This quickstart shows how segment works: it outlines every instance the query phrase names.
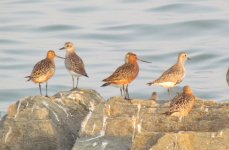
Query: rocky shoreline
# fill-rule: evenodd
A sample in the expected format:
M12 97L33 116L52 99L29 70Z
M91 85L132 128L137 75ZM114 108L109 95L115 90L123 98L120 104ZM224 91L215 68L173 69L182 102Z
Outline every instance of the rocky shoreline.
M23 149L44 150L102 150L128 150L126 149L139 150L149 149L156 150L174 149L181 150L193 150L198 149L205 150L223 150L229 149L229 102L219 103L212 101L206 101L198 99L193 109L188 116L184 118L182 122L178 122L177 118L162 114L168 109L169 102L165 101L156 102L151 100L135 99L131 101L127 101L120 97L113 97L106 101L100 94L93 90L85 90L81 89L72 91L60 92L49 98L38 96L30 97L26 97L9 106L7 115L4 116L0 122L0 149L5 150L19 150Z

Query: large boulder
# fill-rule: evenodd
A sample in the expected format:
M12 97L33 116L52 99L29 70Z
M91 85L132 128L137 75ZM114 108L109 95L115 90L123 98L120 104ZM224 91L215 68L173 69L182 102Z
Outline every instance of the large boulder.
M0 149L3 150L65 150L70 150L75 142L75 141L79 135L79 132L81 128L81 124L89 112L97 105L103 102L103 98L99 94L93 90L74 90L72 91L60 92L53 96L49 98L40 96L28 97L21 99L15 104L9 106L7 115L3 117L0 123Z
M156 102L152 100L136 99L129 101L125 100L121 97L113 97L106 101L96 92L92 90L73 90L75 91L60 92L49 98L39 96L31 97L27 97L10 106L8 110L8 114L0 121L0 150L7 150L62 150L126 150L130 149L135 150L167 150L171 149L182 150L194 150L198 149L205 150L225 150L229 149L229 102L219 103L211 101L202 100L198 98L192 111L180 122L178 118L163 114L168 110L169 101L160 101Z
M99 149L108 150L120 150L124 149L143 150L147 149L158 150L174 149L179 150L193 150L197 149L216 150L220 149L224 150L229 149L229 102L221 103L217 103L213 101L206 101L198 99L192 111L180 122L178 118L163 114L168 110L169 102L163 101L159 103L149 100L136 99L129 101L127 101L120 97L114 97L103 103L97 105L92 113L88 117L86 122L80 132L80 136L76 141L73 150L95 150Z

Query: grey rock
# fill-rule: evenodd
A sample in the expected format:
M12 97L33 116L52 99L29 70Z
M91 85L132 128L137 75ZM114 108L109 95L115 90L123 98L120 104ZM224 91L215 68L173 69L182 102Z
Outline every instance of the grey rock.
M10 106L8 110L8 115L5 116L0 123L0 149L3 150L54 150L67 150L71 149L77 138L81 127L81 123L90 110L90 106L94 107L103 101L103 98L96 92L92 90L73 90L75 91L60 92L53 96L49 98L39 96L31 97L25 97L24 99L20 99L17 103Z
M143 150L147 149L158 150L174 149L179 150L193 150L198 149L198 145L201 150L209 149L211 150L228 149L229 145L227 141L229 138L229 102L221 103L217 103L213 101L205 101L198 98L198 99L193 109L188 116L184 117L183 121L179 123L178 118L162 114L168 110L169 102L163 101L154 102L151 100L136 99L129 101L127 101L120 97L113 97L104 103L97 106L87 119L87 122L84 126L84 130L81 129L80 136L76 141L73 150L85 150L98 149L95 145L97 142L101 149L101 142L106 141L106 147L102 150L117 149L122 149ZM115 140L120 138L122 142ZM214 143L214 146L211 146L210 142Z
M121 97L113 97L106 101L95 91L91 90L73 90L75 91L60 92L50 98L38 96L32 97L27 97L10 106L7 115L3 117L0 123L0 150L7 150L71 150L130 150L128 149L137 150L167 150L171 149L182 150L193 150L197 149L206 150L224 150L229 149L229 102L219 103L212 101L202 100L198 98L191 112L179 123L178 118L172 116L168 116L163 113L168 110L169 102L160 100L156 102L151 100L138 99L134 99L130 101L125 100Z

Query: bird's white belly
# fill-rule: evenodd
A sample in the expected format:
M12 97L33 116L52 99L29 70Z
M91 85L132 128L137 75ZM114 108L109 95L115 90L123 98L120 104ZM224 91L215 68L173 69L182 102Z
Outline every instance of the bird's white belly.
M82 76L82 75L75 72L71 70L69 70L69 71L71 75L79 77Z
M157 84L166 88L170 88L175 86L175 82L161 82L163 83L159 83Z

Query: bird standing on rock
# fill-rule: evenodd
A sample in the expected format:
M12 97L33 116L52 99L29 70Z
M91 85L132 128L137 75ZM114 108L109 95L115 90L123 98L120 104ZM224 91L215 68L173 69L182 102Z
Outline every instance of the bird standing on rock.
M101 87L111 85L120 87L121 94L122 96L122 91L123 89L124 97L124 98L130 100L129 94L128 91L128 85L134 80L135 80L139 72L139 67L137 61L138 60L143 61L141 62L151 63L146 61L145 61L138 58L137 55L131 52L130 52L126 54L125 58L125 62L122 66L118 67L112 75L102 81L105 82Z
M183 92L174 97L171 102L169 108L169 112L168 110L165 114L173 116L179 117L179 121L181 121L182 117L187 116L188 114L192 109L195 103L196 98L195 97L193 94L193 93L192 89L188 86L184 86L183 88Z
M64 50L65 48L66 52L66 56L65 54L66 59L65 60L65 66L68 71L69 71L72 76L73 86L73 90L75 87L74 80L74 76L78 77L77 78L77 81L76 88L78 88L79 77L83 76L88 77L87 73L86 73L83 60L77 55L75 51L76 51L76 49L73 43L69 42L66 42L64 46L65 47L60 48L60 50Z
M171 98L170 89L171 88L182 82L184 78L186 73L185 64L185 63L187 59L190 60L190 59L187 54L188 53L182 52L180 54L179 52L178 58L176 64L175 64L163 73L159 78L152 82L146 84L151 85L159 85L164 87L168 89L168 92Z
M32 71L31 75L24 77L29 79L26 81L28 81L32 80L34 83L38 83L39 84L40 94L42 97L41 84L41 83L46 82L46 97L48 97L47 92L48 82L47 82L55 73L55 65L54 58L57 57L64 59L63 57L57 56L53 50L49 50L47 53L47 54L46 58L38 62L34 67Z

